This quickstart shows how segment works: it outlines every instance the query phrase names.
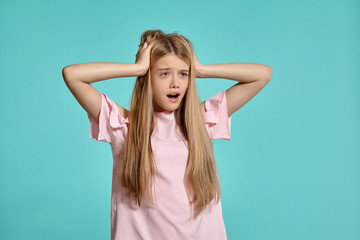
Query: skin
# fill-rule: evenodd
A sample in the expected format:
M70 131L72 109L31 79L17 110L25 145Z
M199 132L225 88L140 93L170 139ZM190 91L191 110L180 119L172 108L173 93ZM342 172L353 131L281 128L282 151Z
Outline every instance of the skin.
M244 105L267 85L271 78L272 74L272 68L263 64L251 63L229 63L205 65L200 64L194 52L194 70L196 78L212 78L227 79L237 81L239 82L225 91L226 95L228 112L229 117ZM150 51L155 42L148 43L146 42L143 46L139 46L136 63L142 70L143 74L146 73L150 65ZM205 112L204 102L202 102L200 107L202 112Z
M136 55L136 62L131 64L125 63L103 62L95 62L69 65L63 68L62 73L65 82L68 88L73 95L86 112L98 122L101 108L102 97L99 91L92 86L91 83L108 79L115 78L143 76L148 70L150 66L150 52L155 42L146 43L142 46L140 46ZM227 108L229 117L244 105L267 85L272 76L272 68L266 65L254 63L245 63L241 62L206 65L202 65L194 54L194 70L196 78L208 78L227 79L237 81L233 86L226 90ZM177 107L162 103L164 95L167 89L176 88L178 83L180 88L180 76L178 71L181 63L172 57L171 72L162 76L170 76L164 85L161 85L157 100L158 110L162 110L166 109L171 110ZM128 117L129 111L123 107L116 103L120 113L123 117ZM201 102L201 111L205 111L204 102ZM153 78L161 79L157 75ZM181 85L182 92L185 87Z
M150 69L151 77L151 83L153 91L154 107L154 111L159 112L168 111L172 111L176 110L179 106L185 94L188 87L189 81L189 65L187 64L181 59L174 54L167 54L159 59L156 63L154 63ZM172 93L175 91L180 94L178 98L177 102L173 102L166 96Z

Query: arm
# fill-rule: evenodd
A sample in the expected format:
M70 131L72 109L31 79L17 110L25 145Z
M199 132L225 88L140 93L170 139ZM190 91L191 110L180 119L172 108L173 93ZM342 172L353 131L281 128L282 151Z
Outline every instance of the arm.
M268 66L260 64L252 63L230 63L207 65L201 65L198 61L195 55L195 67L196 77L203 78L221 78L238 81L239 82L226 90L226 94L228 111L228 115L230 116L244 105L259 92L261 91L270 80L272 75L272 68ZM204 102L202 102L201 107L202 111L205 111L204 106Z
M65 83L73 95L82 107L98 122L101 105L101 94L91 84L91 83L108 79L113 78L140 76L144 75L147 72L149 63L149 53L152 46L151 44L148 46L146 45L138 51L136 63L132 64L124 63L98 62L78 64L75 64L67 66L62 69L62 73ZM122 116L127 117L129 111L121 106L117 104L117 106Z
M88 63L76 64L70 65L63 68L63 73L65 82L75 81L79 81L85 83L91 83L95 82L109 79L113 78L128 77L132 77L141 75L145 74L141 68L135 64L122 63L106 62L94 62Z
M98 122L101 105L101 94L89 83L91 83L108 79L113 78L127 77L136 76L142 72L138 65L133 64L102 62L97 63L87 63L70 65L63 68L62 72L65 83L70 91L79 103L84 109L87 112ZM128 110L117 104L117 106L122 116L127 117L128 115Z

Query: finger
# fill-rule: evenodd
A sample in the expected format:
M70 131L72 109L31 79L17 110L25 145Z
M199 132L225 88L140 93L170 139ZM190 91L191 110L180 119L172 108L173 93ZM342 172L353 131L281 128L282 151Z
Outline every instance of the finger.
M150 43L146 42L146 46L143 47L145 48L152 48L155 43L155 41L151 41Z
M153 45L154 45L156 41L152 41L149 45L149 46L153 47Z

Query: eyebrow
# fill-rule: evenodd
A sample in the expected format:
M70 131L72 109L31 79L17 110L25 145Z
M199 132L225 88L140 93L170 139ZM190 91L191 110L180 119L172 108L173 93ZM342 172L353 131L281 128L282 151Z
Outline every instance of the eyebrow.
M161 68L157 69L158 71L163 70L169 70L172 68ZM189 70L187 69L180 69L180 71L184 71L189 72Z

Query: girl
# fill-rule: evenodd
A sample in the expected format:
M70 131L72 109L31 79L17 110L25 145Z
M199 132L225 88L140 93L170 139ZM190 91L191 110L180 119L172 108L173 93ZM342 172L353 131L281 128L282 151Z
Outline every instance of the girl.
M208 65L200 64L193 51L192 43L185 37L177 33L166 34L160 30L148 30L143 33L134 64L118 63L89 63L69 65L63 68L63 78L68 88L82 107L86 110L90 124L90 138L110 143L113 156L113 172L111 204L111 239L133 240L140 239L168 240L189 239L218 240L227 239L222 213L220 194L220 184L211 139L230 139L231 115L258 93L271 79L272 69L266 65L247 63L232 63ZM90 83L112 78L129 77L137 77L132 96L130 111L111 100L106 94L98 92ZM196 88L195 78L225 78L239 82L225 91L221 91L200 104Z

